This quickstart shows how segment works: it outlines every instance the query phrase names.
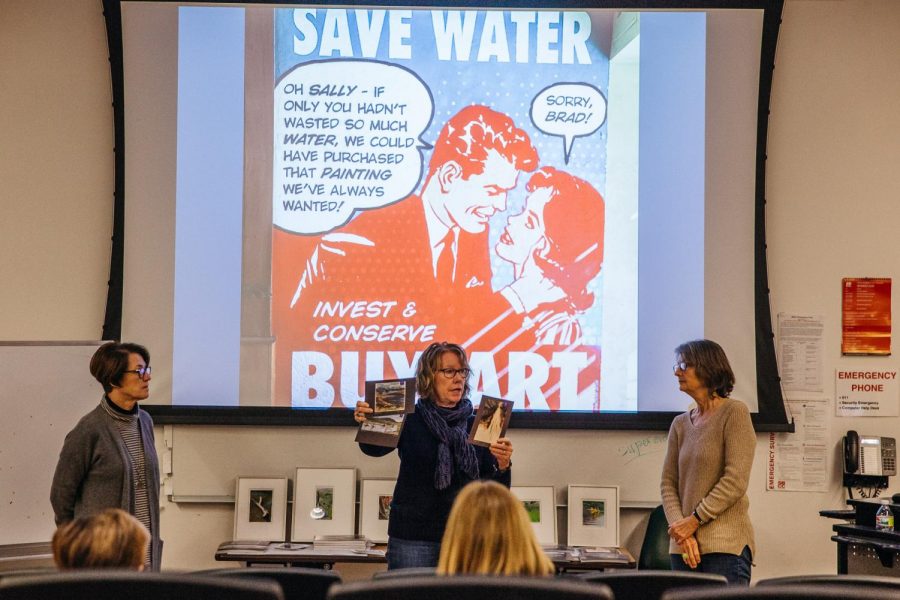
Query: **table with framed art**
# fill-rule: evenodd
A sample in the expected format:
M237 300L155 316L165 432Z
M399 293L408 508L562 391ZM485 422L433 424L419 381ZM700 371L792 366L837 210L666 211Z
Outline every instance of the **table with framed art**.
M314 549L312 544L304 544L275 542L255 544L228 541L221 544L215 554L215 561L231 561L242 562L245 566L262 565L282 565L294 567L305 567L331 569L335 563L386 563L385 554L386 545L371 546L364 551L357 551L335 548L320 550Z
M386 563L385 552L386 546L381 544L373 546L364 551L355 551L339 549L315 550L311 544L287 544L279 542L263 543L257 545L229 542L220 545L215 554L215 560L224 561L243 562L245 566L275 564L297 567L308 567L330 569L337 563ZM600 570L611 568L622 569L632 569L636 567L636 560L626 549L614 547L592 550L585 548L559 547L547 551L558 572Z
M215 554L216 561L234 561L248 564L275 564L327 568L337 563L384 563L391 502L396 479L362 479L359 497L359 530L355 528L357 514L356 491L356 470L352 468L316 468L298 467L295 472L293 501L290 509L288 499L289 480L285 477L238 477L236 483L234 541L221 543ZM615 486L589 485L568 485L566 505L557 503L557 490L552 486L512 486L511 491L522 502L537 539L560 572L572 570L600 570L608 568L635 568L636 562L629 552L619 547L619 488ZM567 509L567 546L557 546L557 508ZM286 531L288 511L292 515L290 531Z

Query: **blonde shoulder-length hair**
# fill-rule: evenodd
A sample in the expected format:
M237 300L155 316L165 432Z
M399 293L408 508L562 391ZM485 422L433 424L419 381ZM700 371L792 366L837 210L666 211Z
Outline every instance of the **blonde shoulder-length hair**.
M530 575L548 575L555 572L555 568L538 543L527 514L521 502L504 485L491 481L476 481L467 485L460 493L454 503L443 538L437 572L441 574Z

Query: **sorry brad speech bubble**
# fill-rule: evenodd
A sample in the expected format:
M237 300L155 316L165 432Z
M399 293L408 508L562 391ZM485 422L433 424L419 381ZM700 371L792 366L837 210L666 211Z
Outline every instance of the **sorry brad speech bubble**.
M378 61L334 59L300 64L284 75L276 84L274 94L273 218L275 226L297 233L316 234L329 231L347 222L355 211L380 207L402 199L415 191L423 171L422 150L431 147L420 139L433 118L434 104L430 89L416 74L406 68Z
M545 88L534 97L531 106L530 114L533 124L541 131L550 135L560 136L564 138L564 161L568 164L575 138L591 135L601 127L606 120L607 102L601 91L593 85L582 83L558 83Z

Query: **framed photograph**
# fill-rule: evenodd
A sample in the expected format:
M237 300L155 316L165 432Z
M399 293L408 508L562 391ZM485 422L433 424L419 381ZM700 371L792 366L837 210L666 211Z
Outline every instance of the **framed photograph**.
M469 443L481 446L488 447L506 434L514 402L485 395L482 398L468 438Z
M291 541L308 542L321 535L353 535L355 523L356 489L356 472L354 468L338 469L300 467L296 469L294 488Z
M360 511L361 515L359 532L369 540L376 543L386 543L388 538L388 522L392 497L396 483L396 479L363 479L361 483L360 502Z
M555 488L551 486L534 487L520 486L512 486L510 491L522 502L531 522L538 541L543 546L555 546L557 542L557 519L555 501Z
M397 446L406 414L413 412L415 407L415 379L392 379L390 380L367 381L365 385L365 401L374 410L359 427L355 441L375 445L393 448Z
M619 547L619 487L614 486L568 485L568 545L588 547Z
M288 478L264 478L238 477L236 481L235 501L234 540L280 541L284 541L286 524Z

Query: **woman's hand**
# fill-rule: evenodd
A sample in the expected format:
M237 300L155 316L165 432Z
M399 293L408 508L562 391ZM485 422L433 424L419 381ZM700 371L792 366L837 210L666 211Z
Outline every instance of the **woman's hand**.
M701 561L699 547L695 537L691 536L682 541L679 545L682 551L682 557L684 561L690 568L695 569Z
M367 414L372 413L373 409L364 401L358 401L354 413L354 418L356 422L361 423L365 422L367 418Z
M688 538L693 536L700 525L692 515L690 515L674 523L668 528L668 534L674 541L680 545Z
M499 470L504 471L510 467L513 448L511 441L507 438L499 438L495 443L491 444L490 449L491 454L497 459Z

